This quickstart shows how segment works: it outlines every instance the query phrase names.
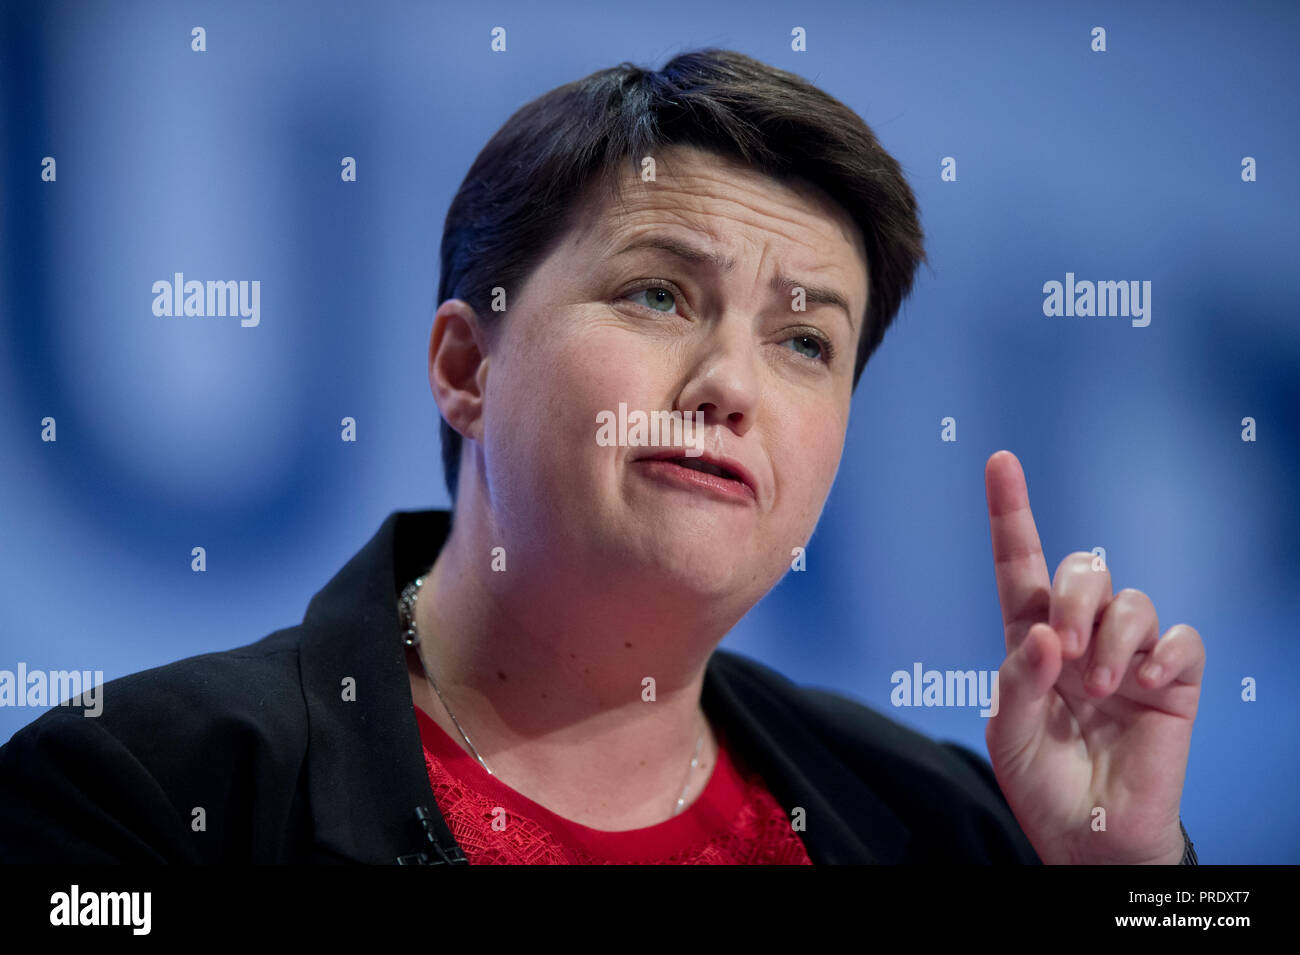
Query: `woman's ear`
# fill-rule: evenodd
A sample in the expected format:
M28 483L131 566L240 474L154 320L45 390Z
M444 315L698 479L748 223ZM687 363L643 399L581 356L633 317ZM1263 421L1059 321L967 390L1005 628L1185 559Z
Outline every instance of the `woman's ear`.
M487 352L487 337L476 312L468 303L460 299L448 299L441 304L435 314L429 344L428 367L431 390L442 416L450 426L465 438L480 440L482 405L489 359Z

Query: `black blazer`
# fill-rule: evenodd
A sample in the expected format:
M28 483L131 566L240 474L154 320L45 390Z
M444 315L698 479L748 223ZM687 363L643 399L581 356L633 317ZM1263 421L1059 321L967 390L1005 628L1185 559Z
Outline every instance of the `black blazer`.
M405 584L430 568L450 528L448 511L393 512L370 540L311 601L302 623L235 650L198 656L110 681L101 688L103 712L93 719L72 706L53 707L0 748L0 860L32 862L353 862L383 864L464 860L437 808L425 767L399 632L397 598ZM786 810L803 807L807 827L799 833L813 863L1036 863L1040 861L1006 804L986 759L955 743L937 743L840 694L796 685L772 669L732 652L717 649L707 665L701 705ZM343 699L346 678L355 680L355 700Z

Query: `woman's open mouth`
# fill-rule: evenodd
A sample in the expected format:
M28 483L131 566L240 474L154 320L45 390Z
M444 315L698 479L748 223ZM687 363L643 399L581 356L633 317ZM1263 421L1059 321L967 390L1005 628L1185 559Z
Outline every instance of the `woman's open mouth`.
M665 457L636 459L633 463L642 467L647 475L660 482L687 490L706 491L727 500L753 503L757 502L755 491L742 475L721 464L698 457L677 456L673 457Z

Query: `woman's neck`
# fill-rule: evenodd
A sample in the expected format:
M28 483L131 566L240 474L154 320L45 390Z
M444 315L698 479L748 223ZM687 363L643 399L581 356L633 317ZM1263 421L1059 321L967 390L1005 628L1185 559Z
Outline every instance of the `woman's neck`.
M687 791L686 805L699 796L716 764L718 743L699 705L705 665L724 629L714 638L689 626L684 614L645 601L645 594L609 586L592 587L555 560L535 569L516 558L505 571L492 570L492 546L470 546L465 523L454 528L420 590L415 610L421 656L443 699L432 691L413 652L407 655L413 701L469 753L447 707L499 781L561 816L598 829L618 830L645 827L672 817L702 731L705 739Z

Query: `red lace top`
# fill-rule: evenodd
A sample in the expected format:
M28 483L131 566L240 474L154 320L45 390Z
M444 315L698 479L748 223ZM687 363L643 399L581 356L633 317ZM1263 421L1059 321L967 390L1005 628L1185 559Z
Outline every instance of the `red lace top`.
M439 811L471 864L812 864L801 841L791 827L790 818L756 773L733 759L719 730L719 758L703 793L679 814L659 824L635 830L602 831L569 821L511 789L489 773L417 706L416 711L427 769ZM494 808L505 809L504 828L493 829Z

